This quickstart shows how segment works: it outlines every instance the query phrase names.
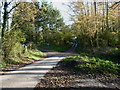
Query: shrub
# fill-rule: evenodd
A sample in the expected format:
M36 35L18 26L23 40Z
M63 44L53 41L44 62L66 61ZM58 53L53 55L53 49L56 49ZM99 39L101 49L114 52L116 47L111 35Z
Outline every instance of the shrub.
M4 54L4 60L9 60L9 59L21 54L23 50L23 48L20 42L24 42L25 40L23 33L19 30L14 30L16 31L12 30L11 31L7 31L5 34L2 45L2 49Z

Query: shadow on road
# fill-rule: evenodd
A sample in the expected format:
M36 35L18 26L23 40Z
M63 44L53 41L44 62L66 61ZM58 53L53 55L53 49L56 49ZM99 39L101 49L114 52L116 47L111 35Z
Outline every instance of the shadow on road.
M114 90L118 90L120 89L112 88L107 88L93 87L87 87L73 88L66 88L60 87L62 88L38 88L40 89L36 88L38 89L35 88L34 90ZM32 90L34 89L30 88L4 88L1 90Z

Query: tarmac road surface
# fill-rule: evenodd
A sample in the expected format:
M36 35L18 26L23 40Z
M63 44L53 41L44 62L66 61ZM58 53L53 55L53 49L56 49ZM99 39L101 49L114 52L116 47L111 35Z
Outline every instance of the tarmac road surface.
M34 63L26 66L14 71L8 72L3 75L0 76L0 82L1 80L0 88L4 88L1 90L8 90L5 88L9 88L11 90L18 88L24 88L21 90L28 90L27 88L29 88L29 90L32 90L33 90L33 89L39 81L42 77L43 79L43 76L57 64L60 60L64 58L65 57L51 57L44 59L40 61Z

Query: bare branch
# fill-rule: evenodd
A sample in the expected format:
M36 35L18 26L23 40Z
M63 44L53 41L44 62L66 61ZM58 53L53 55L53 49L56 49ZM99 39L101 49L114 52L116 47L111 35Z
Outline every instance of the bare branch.
M10 5L13 1L14 0L10 1L7 5Z
M8 13L9 13L19 5L21 3L17 3L16 5L12 7Z

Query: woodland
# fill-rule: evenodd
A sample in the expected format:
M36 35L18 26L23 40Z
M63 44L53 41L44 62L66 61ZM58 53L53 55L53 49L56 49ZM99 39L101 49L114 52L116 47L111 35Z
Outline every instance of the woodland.
M110 2L106 1L102 2L87 2L81 1L71 2L67 5L69 8L73 13L70 13L71 17L71 21L73 21L74 22L70 25L66 25L62 16L59 10L53 7L52 3L49 3L45 1L39 2L33 2L35 1L27 2L19 2L21 1L14 2L14 0L7 2L6 0L2 0L4 1L0 3L0 26L1 40L0 45L1 45L0 49L1 57L1 63L0 67L3 67L10 64L14 64L23 62L26 60L31 60L35 58L40 56L41 57L45 56L43 52L39 51L40 48L54 49L52 50L63 52L67 50L71 47L72 47L73 43L72 39L75 38L77 41L77 47L75 48L75 52L79 53L79 54L84 56L95 57L103 59L108 60L116 64L120 64L120 7L119 2Z

